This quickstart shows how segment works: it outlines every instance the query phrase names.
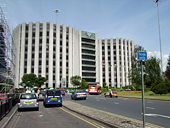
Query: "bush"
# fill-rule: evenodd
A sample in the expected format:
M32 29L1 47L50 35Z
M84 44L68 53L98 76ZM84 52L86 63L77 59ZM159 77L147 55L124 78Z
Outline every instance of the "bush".
M169 90L168 86L168 82L162 82L156 85L153 85L151 89L151 91L152 91L156 94L167 94Z

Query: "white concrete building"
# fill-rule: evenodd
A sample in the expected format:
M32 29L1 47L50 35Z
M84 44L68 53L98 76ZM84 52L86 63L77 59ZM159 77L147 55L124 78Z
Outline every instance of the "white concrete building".
M98 55L99 62L97 66L99 73L100 71L98 78L99 76L100 84L102 85L105 83L107 86L118 87L118 88L130 85L131 82L130 82L128 77L131 69L132 63L132 56L134 52L134 45L133 41L128 40L120 38L115 38L117 39L100 39L98 42L98 52L97 50L99 57Z
M133 42L123 39L112 39L98 40L95 33L86 32L77 30L74 28L69 26L61 25L49 22L38 22L36 23L26 23L18 25L14 30L13 33L14 44L17 46L16 61L16 76L15 87L19 87L19 84L24 74L32 73L46 77L48 80L44 86L45 87L51 87L55 88L64 87L72 87L70 81L70 77L77 75L81 76L84 79L88 82L99 82L101 86L105 83L111 86L115 86L119 87L129 85L128 77L128 73L130 69L131 65L131 57L133 50ZM116 65L117 69L115 72L114 66L109 67L110 63L112 65ZM104 66L101 65L105 62ZM116 55L116 61L114 58ZM123 66L124 68L119 69Z

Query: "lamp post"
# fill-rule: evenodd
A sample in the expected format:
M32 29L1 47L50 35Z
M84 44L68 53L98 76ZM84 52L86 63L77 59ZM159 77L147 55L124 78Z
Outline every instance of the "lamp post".
M57 21L57 14L61 12L60 10L56 9L55 8L54 12L56 15L56 23Z
M163 73L162 75L163 71L163 67L162 56L162 49L161 36L160 22L159 13L159 3L158 5L159 0L155 0L155 2L157 5L157 13L158 27L159 39L160 49L160 53L161 67L161 75L163 78Z

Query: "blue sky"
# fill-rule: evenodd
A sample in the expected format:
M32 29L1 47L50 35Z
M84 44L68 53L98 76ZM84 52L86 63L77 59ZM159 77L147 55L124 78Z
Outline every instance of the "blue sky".
M6 4L6 8L4 8L9 23L12 28L15 28L18 24L26 22L49 21L67 25L72 26L79 30L84 30L97 33L99 38L114 38L119 37L132 40L137 44L143 46L151 55L159 56L159 43L158 32L157 15L157 11L156 4L151 0L0 0L0 4ZM160 18L161 29L162 47L163 54L164 60L164 66L168 55L170 54L170 0L160 0L159 4ZM56 15L53 11L54 9L58 9L62 11Z

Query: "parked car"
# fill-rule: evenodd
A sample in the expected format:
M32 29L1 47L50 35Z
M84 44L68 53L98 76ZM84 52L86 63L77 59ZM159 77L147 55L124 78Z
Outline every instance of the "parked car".
M108 92L104 93L105 97L116 97L117 99L118 96L117 94L117 90L115 89L109 89Z
M86 100L87 96L87 95L86 91L82 90L78 91L74 91L71 96L72 101L73 100L80 99Z
M34 108L38 111L39 110L39 106L38 99L36 95L31 93L24 93L20 94L18 102L18 110L29 108Z
M61 90L59 89L48 89L50 90L46 90L45 95L44 102L43 103L45 107L49 105L57 105L62 106L62 97Z

